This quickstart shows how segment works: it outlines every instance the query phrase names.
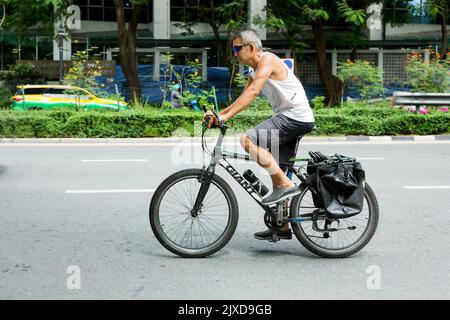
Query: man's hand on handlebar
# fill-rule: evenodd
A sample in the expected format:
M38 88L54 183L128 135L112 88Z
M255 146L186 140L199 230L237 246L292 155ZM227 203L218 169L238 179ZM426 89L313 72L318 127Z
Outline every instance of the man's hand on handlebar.
M207 125L208 128L210 128L214 125L217 126L218 122L217 118L214 115L211 111L207 111L204 115L202 121L203 123Z
M217 114L215 111L207 111L204 115L202 121L205 125L206 122L208 128L215 127L220 127L225 123L226 119L226 117L222 115Z

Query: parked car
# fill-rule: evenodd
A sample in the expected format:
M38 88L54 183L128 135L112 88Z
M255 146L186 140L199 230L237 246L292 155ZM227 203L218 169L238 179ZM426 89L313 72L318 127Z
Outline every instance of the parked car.
M12 110L37 110L59 108L70 108L82 110L103 109L116 110L129 109L128 104L125 102L97 97L96 95L89 91L79 87L67 85L26 85L18 87L20 88L12 98Z

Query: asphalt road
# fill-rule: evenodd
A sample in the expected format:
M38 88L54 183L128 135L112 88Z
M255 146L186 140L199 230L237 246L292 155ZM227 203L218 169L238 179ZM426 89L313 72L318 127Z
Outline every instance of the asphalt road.
M304 156L308 150L320 150L327 154L339 153L360 158L366 172L368 182L376 193L380 207L380 219L378 229L372 241L360 252L347 259L324 259L311 254L295 239L274 244L253 239L253 232L265 230L260 207L220 168L217 173L230 183L239 200L240 220L235 235L224 249L206 259L182 259L165 250L152 234L148 220L148 209L152 192L165 177L181 168L201 167L200 149L178 143L129 144L0 144L0 299L300 299L450 299L450 168L450 142L400 142L374 143L368 142L304 143L297 155ZM234 160L235 168L241 170L249 168L261 176L255 164ZM269 185L269 176L262 176L264 182Z

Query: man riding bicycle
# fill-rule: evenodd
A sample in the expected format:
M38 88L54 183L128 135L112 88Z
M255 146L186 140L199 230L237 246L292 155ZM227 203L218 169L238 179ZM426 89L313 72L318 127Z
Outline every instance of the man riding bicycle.
M239 32L234 36L232 49L239 62L249 66L249 75L247 84L240 96L228 107L219 113L220 119L216 119L211 112L207 112L204 117L211 116L209 127L221 120L225 122L249 106L261 92L268 98L274 113L272 117L246 132L241 138L241 144L257 163L269 172L273 186L273 193L263 199L262 203L266 205L274 204L282 200L300 193L299 189L285 174L290 164L289 159L295 156L295 149L297 141L306 134L313 130L315 122L313 114L308 102L303 86L294 74L280 58L273 54L262 50L262 43L256 32L251 29L246 29ZM287 223L278 234L279 239L292 239L292 233ZM266 240L272 238L272 230L255 233L255 239Z

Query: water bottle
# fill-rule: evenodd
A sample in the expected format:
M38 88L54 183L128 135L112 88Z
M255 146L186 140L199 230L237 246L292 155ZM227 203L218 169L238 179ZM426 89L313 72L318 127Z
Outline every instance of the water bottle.
M267 194L269 190L268 189L255 175L250 169L247 169L243 174L243 176L252 186L261 196L263 196Z

